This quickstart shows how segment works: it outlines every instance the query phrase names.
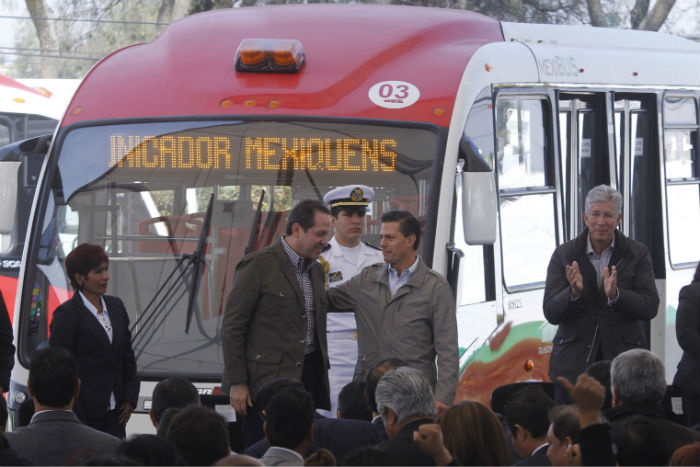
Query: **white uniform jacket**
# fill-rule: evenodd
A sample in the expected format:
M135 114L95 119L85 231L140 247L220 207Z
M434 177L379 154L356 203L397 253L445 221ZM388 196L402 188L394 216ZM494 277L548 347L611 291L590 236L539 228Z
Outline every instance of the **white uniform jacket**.
M337 287L356 275L365 267L378 263L383 263L382 251L362 242L355 248L341 247L334 236L329 243L329 248L323 252L320 261L324 267L326 286L330 288ZM350 313L335 313L327 317L327 332L339 332L348 331L353 332L357 329L354 315ZM324 262L328 264L328 270Z

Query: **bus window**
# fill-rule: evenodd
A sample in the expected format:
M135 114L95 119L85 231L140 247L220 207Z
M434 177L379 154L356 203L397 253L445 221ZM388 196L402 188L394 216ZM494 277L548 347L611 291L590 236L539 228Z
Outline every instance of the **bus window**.
M698 130L697 101L694 97L666 95L664 99L664 140L668 223L671 263L675 266L694 262L700 259L700 207L700 171L698 157Z
M624 95L618 94L615 100L615 139L617 178L618 187L629 205L623 207L623 230L631 237L652 248L653 244L652 234L655 222L650 216L653 211L651 204L659 195L655 194L654 171L656 157L652 150L648 104L635 96L625 99Z
M662 243L663 233L663 224L659 221L657 213L661 211L661 192L659 172L656 112L656 94L634 94L614 93L615 135L615 150L618 188L624 199L622 229L629 237L641 242L648 247L658 277L663 277L664 261L664 251Z
M572 113L570 109L563 109L560 102L559 119L560 161L561 179L561 195L564 201L564 206L570 206L570 197L569 188L571 184L568 177L572 175L570 167L571 161L571 144L569 136L571 132L571 117ZM569 216L565 216L563 224L564 230L564 238L569 239L569 233L572 221Z
M584 227L583 218L585 198L589 190L598 184L610 184L610 171L607 146L604 94L584 95L563 93L559 95L560 126L560 138L562 142L562 179L566 181L564 187L565 231L568 239L576 237ZM566 152L563 150L566 143Z
M544 283L549 258L556 245L554 176L548 154L551 150L546 143L551 140L548 101L540 98L505 97L497 101L496 113L499 203L503 275L506 286L510 288L538 286Z

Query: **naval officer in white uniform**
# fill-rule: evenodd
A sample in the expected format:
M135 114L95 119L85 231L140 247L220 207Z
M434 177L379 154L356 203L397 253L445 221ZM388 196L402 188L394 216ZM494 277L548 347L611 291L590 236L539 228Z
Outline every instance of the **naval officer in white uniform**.
M362 185L350 185L336 188L328 192L324 197L324 202L329 205L332 216L332 223L335 233L328 246L319 259L325 271L326 287L330 288L338 286L351 278L367 266L383 262L383 256L380 249L360 240L365 228L365 216L374 193L372 188ZM331 407L330 413L319 411L330 417L337 417L337 398L341 389L352 380L357 360L357 330L354 313L328 313L327 318L327 336L330 365L329 376Z

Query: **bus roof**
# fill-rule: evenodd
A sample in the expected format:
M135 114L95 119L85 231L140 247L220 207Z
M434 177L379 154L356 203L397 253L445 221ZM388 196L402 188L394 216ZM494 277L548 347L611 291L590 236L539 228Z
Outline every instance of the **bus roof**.
M539 82L626 86L678 86L696 88L700 85L700 43L680 37L657 32L581 26L526 24L503 22L502 27L505 41L524 43L530 50L538 68Z
M108 56L90 71L76 94L61 125L105 119L210 115L335 116L430 122L448 127L460 80L470 57L483 44L504 40L498 21L471 12L436 8L359 5L294 5L253 7L219 10L190 16L173 23L153 42L125 48ZM242 40L247 38L299 39L306 54L306 62L298 73L283 74L235 72L234 55ZM418 102L400 109L381 107L368 98L370 87L386 81L400 81L412 84L421 93Z

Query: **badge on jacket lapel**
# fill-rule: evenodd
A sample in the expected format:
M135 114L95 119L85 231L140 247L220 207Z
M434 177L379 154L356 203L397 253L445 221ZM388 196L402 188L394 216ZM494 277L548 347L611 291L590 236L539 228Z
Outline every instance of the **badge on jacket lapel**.
M333 272L329 272L328 277L328 282L330 283L339 281L343 279L341 271L337 271Z

